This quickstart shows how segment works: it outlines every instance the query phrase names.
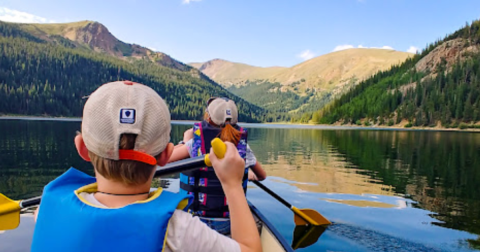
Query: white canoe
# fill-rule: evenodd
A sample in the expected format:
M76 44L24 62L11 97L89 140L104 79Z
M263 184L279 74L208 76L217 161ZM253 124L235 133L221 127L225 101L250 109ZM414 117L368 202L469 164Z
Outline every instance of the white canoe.
M259 230L260 230L261 241L262 243L263 252L281 252L283 251L292 252L294 251L290 245L286 240L273 225L272 223L268 221L264 215L252 204L249 202L250 209L257 223L257 226L260 226Z

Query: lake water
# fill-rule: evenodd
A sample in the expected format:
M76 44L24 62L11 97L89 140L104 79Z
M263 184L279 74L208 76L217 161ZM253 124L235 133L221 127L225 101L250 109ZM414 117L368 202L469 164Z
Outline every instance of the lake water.
M249 144L269 175L264 184L299 208L313 208L334 222L312 246L296 251L469 251L480 249L480 134L453 132L318 129L276 128L249 128ZM53 121L0 120L0 192L16 200L39 195L46 184L72 166L91 174L93 168L77 156L73 143L74 132L80 129L80 122ZM293 215L289 210L261 190L251 185L247 193L248 199L262 211L288 241L292 241L294 228ZM0 252L28 251L33 230L33 219L30 212L22 214L20 227L13 231L0 232ZM177 143L188 126L175 124L172 130L172 141Z

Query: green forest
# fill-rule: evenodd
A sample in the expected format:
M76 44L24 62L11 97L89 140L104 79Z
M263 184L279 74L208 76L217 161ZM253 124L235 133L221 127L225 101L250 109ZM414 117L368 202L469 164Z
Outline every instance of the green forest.
M206 77L199 79L198 72L192 68L190 72L181 71L158 65L147 60L138 60L130 62L99 53L71 46L66 39L56 39L54 43L40 39L22 30L15 24L0 22L0 114L11 114L51 116L81 117L85 99L81 98L87 96L101 84L118 80L129 80L145 84L153 88L164 98L168 105L173 119L200 119L204 112L206 100L212 96L222 96L229 97L236 101L240 114L240 120L246 122L257 122L267 120L268 116L263 108L253 105L230 93L220 86Z
M243 87L232 87L226 90L196 70L189 67L177 68L160 65L147 59L124 60L90 50L60 36L54 36L46 40L24 30L18 25L0 21L0 114L80 117L85 99L81 98L87 96L101 84L118 80L131 80L148 85L158 92L166 101L169 106L173 119L200 119L203 114L206 100L212 96L226 96L235 100L240 112L240 120L246 122L273 122L288 121L305 123L310 122L328 124L339 122L346 124L363 124L367 126L373 124L393 126L404 120L408 121L406 127L417 126L437 126L439 122L444 127L479 127L475 123L480 121L480 53L475 50L463 53L453 64L444 59L433 69L429 69L425 72L416 71L416 64L437 47L455 39L463 39L463 47L480 46L480 22L476 21L448 36L429 45L420 53L386 71L379 72L335 99L329 93L317 94L308 91L304 97L290 91L280 91L281 85L277 83L259 83L249 82ZM247 97L245 101L238 96Z
M244 86L230 86L227 90L251 103L268 110L268 115L265 120L269 122L276 121L289 121L296 122L294 121L308 122L311 118L313 111L317 111L326 105L331 99L331 93L329 92L316 93L311 90L307 89L304 95L300 95L287 89L288 90L280 90L283 86L279 83L261 82L263 83L252 82L247 80Z
M293 92L288 90L283 92L279 89L283 86L279 83L270 83L268 82L260 84L253 82L247 81L245 85L240 87L232 86L227 89L229 91L238 96L242 97L249 102L268 110L270 115L267 121L288 121L290 117L289 111L297 109L309 101L312 95L300 96Z
M474 127L473 123L480 121L480 53L466 52L451 67L447 67L447 62L443 57L441 63L435 69L425 72L417 72L414 67L422 58L431 52L438 46L454 39L463 39L465 47L480 45L480 21L475 21L443 39L431 44L419 54L394 67L389 70L381 72L362 82L324 108L312 114L305 114L306 119L310 119L317 123L333 124L337 122L359 124L361 119L366 119L364 123L368 126L371 123L390 126L398 123L402 120L408 120L406 127L417 126L435 126L439 121L443 127ZM411 84L408 88L404 88L406 84Z

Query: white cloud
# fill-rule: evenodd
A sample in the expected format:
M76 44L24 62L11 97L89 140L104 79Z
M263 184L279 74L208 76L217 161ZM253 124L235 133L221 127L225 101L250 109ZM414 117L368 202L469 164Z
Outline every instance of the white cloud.
M146 47L149 49L155 52L159 52L158 51L156 48L152 47Z
M407 52L415 54L420 51L420 49L414 46L410 46L408 50L407 51Z
M4 7L0 7L0 20L9 22L22 23L53 23L56 21L51 20L28 13L10 9Z
M192 2L198 2L202 0L182 0L183 5L184 4L188 4Z
M340 45L336 46L333 50L333 52L344 50L354 48L354 46L352 45Z
M307 50L304 51L297 55L297 57L301 58L305 61L306 60L313 59L311 58L315 57L315 55L314 53L307 49Z
M368 47L361 45L359 45L356 47L352 45L346 44L344 45L340 45L336 46L333 50L333 52L349 49L356 48L367 48L382 49L389 50L393 50L395 49L390 46L374 47Z

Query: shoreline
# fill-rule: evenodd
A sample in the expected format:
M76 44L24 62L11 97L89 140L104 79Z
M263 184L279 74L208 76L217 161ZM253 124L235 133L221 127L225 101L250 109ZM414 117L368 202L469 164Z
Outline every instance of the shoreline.
M14 115L0 115L0 120L18 120L39 121L64 121L79 122L83 121L81 117L61 117L41 116L34 116ZM192 120L172 120L173 125L174 124L185 124L197 122L198 121Z
M248 126L251 128L284 128L307 129L343 130L375 130L398 131L421 131L444 132L467 132L476 133L480 132L480 129L474 129L470 128L462 129L457 128L429 127L413 127L407 128L399 126L363 126L349 125L327 124L304 124L284 122L280 123L279 122L271 123L243 123L241 122L238 124ZM0 120L17 120L40 121L58 121L77 122L81 122L81 117L62 117L40 116L9 115L8 115L0 115ZM177 125L188 125L199 121L191 120L172 120L171 123Z

